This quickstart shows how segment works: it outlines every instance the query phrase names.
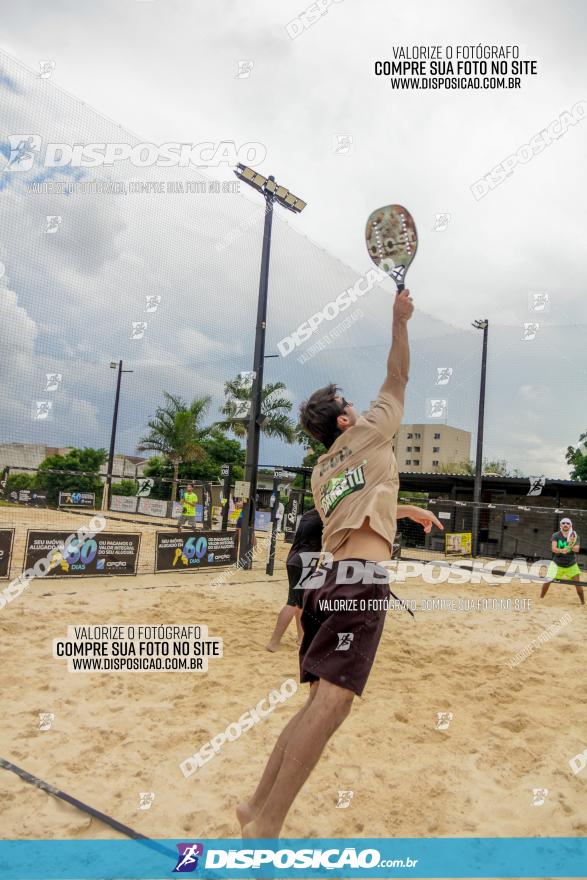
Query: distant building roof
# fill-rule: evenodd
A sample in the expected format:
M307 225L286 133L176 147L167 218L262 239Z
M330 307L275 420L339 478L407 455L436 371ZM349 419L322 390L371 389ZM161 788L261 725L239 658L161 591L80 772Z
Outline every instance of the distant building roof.
M429 491L433 492L442 491L450 491L454 485L457 489L473 491L474 476L468 475L434 473L415 473L399 472L401 488L405 490ZM515 477L491 476L483 475L482 480L483 489L491 489L495 491L504 491L510 494L527 495L530 486L529 477ZM562 494L580 497L587 497L587 482L578 481L567 479L553 479L547 478L541 495L552 496L557 494ZM280 465L284 471L310 476L313 468Z

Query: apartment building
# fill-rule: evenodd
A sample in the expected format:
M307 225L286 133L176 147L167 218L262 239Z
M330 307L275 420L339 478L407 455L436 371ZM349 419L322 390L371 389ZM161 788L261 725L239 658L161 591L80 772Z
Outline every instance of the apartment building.
M471 453L471 433L462 429L442 424L402 424L393 442L399 473L432 473L440 471L442 465L470 459Z

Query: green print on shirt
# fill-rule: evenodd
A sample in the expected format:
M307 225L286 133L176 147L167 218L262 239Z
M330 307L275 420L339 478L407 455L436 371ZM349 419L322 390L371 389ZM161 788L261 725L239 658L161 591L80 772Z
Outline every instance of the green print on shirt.
M321 490L321 495L320 504L325 517L329 516L343 498L356 491L363 489L366 483L364 473L364 465L368 462L365 459L360 465L342 474L336 475L329 480Z

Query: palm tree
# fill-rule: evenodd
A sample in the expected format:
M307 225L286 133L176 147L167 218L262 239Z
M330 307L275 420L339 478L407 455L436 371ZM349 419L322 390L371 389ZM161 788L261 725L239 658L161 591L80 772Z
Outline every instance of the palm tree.
M296 442L295 424L288 415L294 405L288 398L279 394L287 388L283 382L267 383L261 391L261 414L265 419L261 427L262 433L268 437L277 437L289 443ZM236 378L225 383L224 390L227 400L220 409L221 414L226 417L216 425L224 430L230 430L238 437L245 437L247 433L247 420L250 410L252 383L238 375Z
M164 391L165 405L157 409L154 418L148 422L149 433L141 439L137 447L138 451L156 451L164 455L173 466L172 501L176 500L179 469L180 463L203 460L205 453L199 443L211 434L213 426L202 426L201 421L210 405L211 399L209 395L197 398L189 405L181 398Z

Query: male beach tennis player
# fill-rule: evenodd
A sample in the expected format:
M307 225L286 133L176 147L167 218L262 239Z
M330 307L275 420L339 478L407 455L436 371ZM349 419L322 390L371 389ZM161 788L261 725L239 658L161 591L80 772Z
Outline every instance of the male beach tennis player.
M198 497L194 490L193 484L188 483L182 498L182 513L178 520L177 528L180 533L183 525L189 525L192 529L196 529L196 505L198 501Z
M583 589L579 582L580 576L580 569L577 563L576 555L580 549L579 537L573 529L571 520L566 517L560 520L559 530L551 535L551 546L553 558L550 564L546 575L549 580L543 585L540 598L544 598L553 579L574 582L581 604L585 605Z
M333 384L314 392L299 410L303 430L326 446L327 452L319 458L312 475L312 493L323 522L322 550L332 554L331 568L320 566L307 582L302 617L304 634L300 651L301 681L311 683L308 701L284 728L272 752L252 799L236 808L244 837L277 838L290 806L319 759L325 745L349 713L354 697L363 694L384 625L385 609L376 607L389 596L387 571L375 563L391 559L395 533L399 478L391 441L400 426L409 367L408 321L414 310L408 289L396 295L393 308L392 343L387 362L387 375L377 397L368 412L361 416ZM367 571L369 563L372 571L353 583L336 583L339 570ZM431 512L407 509L406 514L429 529L432 523L440 525ZM334 598L344 600L348 610L326 610ZM353 610L354 599L358 607L364 599L369 606L366 610ZM314 580L323 585L312 589Z

